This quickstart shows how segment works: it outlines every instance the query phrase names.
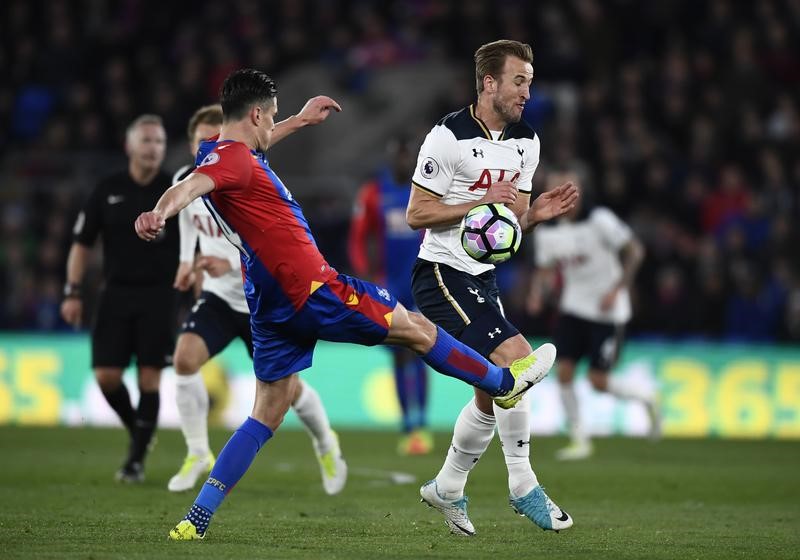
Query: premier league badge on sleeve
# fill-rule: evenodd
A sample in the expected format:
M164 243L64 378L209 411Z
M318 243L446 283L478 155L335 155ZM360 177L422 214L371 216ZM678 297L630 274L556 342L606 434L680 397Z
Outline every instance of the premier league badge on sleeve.
M421 166L421 175L427 179L431 179L437 176L439 172L439 166L437 162L432 158L428 156L423 162Z

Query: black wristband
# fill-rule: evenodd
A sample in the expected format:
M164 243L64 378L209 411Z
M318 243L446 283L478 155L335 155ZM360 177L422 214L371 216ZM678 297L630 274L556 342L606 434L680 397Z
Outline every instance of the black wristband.
M66 283L63 289L63 296L66 298L72 298L81 299L81 289L80 285L76 284Z

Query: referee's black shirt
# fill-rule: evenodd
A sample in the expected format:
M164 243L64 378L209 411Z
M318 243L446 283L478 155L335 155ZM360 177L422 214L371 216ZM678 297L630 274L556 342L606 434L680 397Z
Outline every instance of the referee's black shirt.
M158 238L150 242L143 241L135 234L134 223L140 213L152 210L158 200L171 185L171 177L160 171L147 186L136 184L127 170L108 177L99 183L89 197L75 224L74 231L74 241L86 246L92 246L100 234L103 239L103 269L106 286L172 286L179 256L179 228L177 219L167 220L165 229Z

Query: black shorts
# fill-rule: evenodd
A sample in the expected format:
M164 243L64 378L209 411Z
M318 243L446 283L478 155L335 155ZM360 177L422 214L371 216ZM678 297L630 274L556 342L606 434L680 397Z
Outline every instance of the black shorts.
M177 305L176 291L171 286L159 287L135 287L107 286L101 291L91 334L92 348L92 367L115 367L126 368L131 362L131 357L135 355L137 365L162 368L171 363L174 348Z
M558 319L554 335L554 343L557 348L559 358L568 358L576 362L584 357L588 357L590 368L604 372L609 372L616 362L624 340L624 326L610 323L604 323L587 320L570 314L562 314Z
M203 290L199 296L189 315L181 328L181 333L190 332L203 338L211 358L220 352L235 338L241 338L245 344L251 357L253 353L252 335L249 313L243 313L233 310L224 300L212 293Z
M417 259L412 274L412 291L416 305L425 316L457 339L471 347L488 359L489 355L504 341L517 335L519 331L505 318L493 269L476 276L455 269L446 265Z

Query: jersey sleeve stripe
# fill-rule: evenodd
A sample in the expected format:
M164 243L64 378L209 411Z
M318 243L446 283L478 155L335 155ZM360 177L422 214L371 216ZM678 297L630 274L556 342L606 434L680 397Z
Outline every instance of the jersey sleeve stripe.
M412 185L416 188L425 192L437 198L442 198L443 196L442 194L436 193L436 192L421 185L413 181L412 180Z

